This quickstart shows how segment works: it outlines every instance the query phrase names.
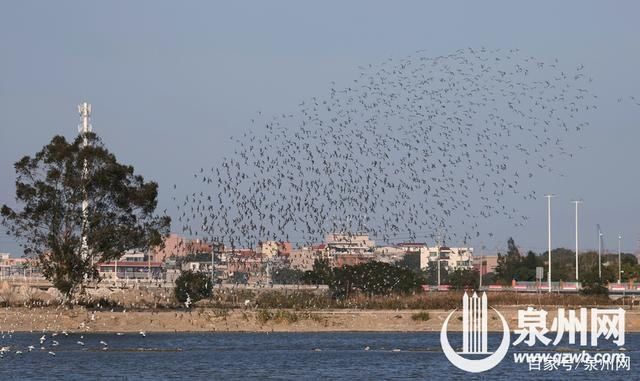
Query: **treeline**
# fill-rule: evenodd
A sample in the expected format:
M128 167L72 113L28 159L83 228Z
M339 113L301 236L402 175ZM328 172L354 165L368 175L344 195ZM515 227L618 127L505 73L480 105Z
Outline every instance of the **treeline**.
M374 261L355 265L347 265L340 267L330 267L328 261L316 260L312 270L306 271L290 269L280 269L273 272L272 277L273 283L284 284L328 285L334 297L348 297L356 293L372 296L377 295L402 294L409 294L421 290L421 286L427 284L437 284L437 271L435 276L430 266L426 271L420 270L418 261L417 266L404 266L402 262L396 264L392 264ZM468 288L477 288L479 276L477 271L460 269L448 272L443 267L442 272L441 284L448 284L457 289Z
M328 285L333 294L338 297L349 296L355 293L370 295L406 294L418 291L422 285L448 285L453 289L478 288L480 284L480 273L474 269L449 269L443 263L439 269L435 261L430 263L425 269L421 269L419 254L410 253L397 263L393 264L374 262L331 268L327 261L316 260L312 270L304 271L289 269L278 269L272 273L272 282L278 284L287 284ZM548 254L529 251L525 255L521 254L513 239L507 241L507 250L505 254L499 253L495 271L482 276L482 285L495 284L510 285L515 281L536 281L536 267L543 267L546 282ZM618 281L618 254L602 254L601 277L598 272L598 254L594 252L586 252L579 255L579 279L586 293L604 293L606 283ZM558 248L551 251L552 281L575 281L575 251L563 248ZM635 256L628 254L621 254L622 282L637 281L640 277L640 266Z
M407 294L418 291L423 283L423 278L416 272L390 264L376 261L348 266L330 268L328 261L316 260L312 270L304 271L289 269L281 269L274 272L272 279L273 283L285 284L328 285L334 297L349 297L356 293L368 295Z
M512 237L508 241L506 254L498 254L498 262L495 272L495 282L504 285L509 285L514 281L536 281L536 267L543 267L545 280L547 279L548 259L548 252L537 254L531 251L522 256ZM598 253L591 251L580 254L578 259L579 281L586 285L594 283L604 284L618 280L618 254L613 254L602 255L601 272L603 277L599 277L598 260ZM576 281L575 251L563 248L558 248L551 251L551 281ZM622 282L636 281L640 274L640 268L636 257L631 254L621 254Z

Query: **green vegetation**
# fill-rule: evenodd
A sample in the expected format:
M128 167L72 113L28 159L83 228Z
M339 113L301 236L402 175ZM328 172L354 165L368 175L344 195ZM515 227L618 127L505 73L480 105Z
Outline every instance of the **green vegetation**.
M427 284L434 285L438 284L438 264L434 261L429 263L427 267L421 274L424 278L424 283ZM440 270L440 284L449 284L449 272L446 266L441 263Z
M448 277L450 286L454 289L477 289L479 286L479 272L475 270L471 269L457 269L450 272Z
M143 177L134 173L134 168L117 162L116 157L105 148L95 133L80 134L71 144L63 136L56 136L34 156L26 156L15 163L16 179L16 189L15 198L21 209L15 210L4 204L1 209L2 223L7 229L8 234L18 240L24 248L26 254L37 258L44 275L67 299L71 299L85 278L98 277L92 263L116 260L126 251L132 249L144 251L153 246L161 245L163 236L169 233L170 218L155 216L158 185L154 182L145 182ZM96 258L83 254L83 236L87 237L87 245ZM88 200L86 211L87 224L84 223L83 200Z
M348 298L333 298L330 290L302 291L267 290L258 292L251 296L245 291L239 293L216 289L210 299L199 307L226 310L241 310L249 315L250 311L271 310L286 310L295 311L301 319L306 317L309 313L332 309L381 310L449 310L462 307L462 291L419 293L407 295L400 295L396 294L367 296L362 294L353 295ZM575 307L621 305L630 305L632 297L628 297L614 300L605 295L592 295L545 293L540 294L511 292L496 292L491 294L490 298L492 306L509 306L514 305L531 306L538 305ZM251 300L251 307L245 306L245 300ZM312 320L316 314L311 313Z
M285 322L291 324L299 321L300 317L294 312L289 311L285 310L278 310L274 312L265 309L261 309L256 314L256 320L262 324L264 324L270 321L273 321L277 323Z
M208 275L200 272L183 271L176 280L175 284L174 293L177 300L184 303L189 300L194 303L202 299L211 297L212 293L212 284Z
M584 295L608 295L608 288L605 286L600 282L582 282L582 286L581 293Z
M411 253L406 253L400 261L396 262L397 266L411 270L415 272L420 272L420 252Z
M522 256L514 242L513 238L509 238L507 246L507 251L506 255L498 254L498 263L496 269L496 282L506 285L511 285L512 280L521 281L535 281L536 271L536 266L543 266L543 260L531 251L527 253L526 257Z
M302 284L305 276L304 272L300 270L291 269L287 268L281 268L283 269L278 269L273 272L272 277L272 282L275 284L282 284L287 285Z
M411 318L415 321L428 321L430 318L429 313L425 311L421 311L421 312L413 314L412 314Z
M261 306L267 306L273 308L313 309L320 308L327 308L330 304L329 296L311 292L301 291L288 292L286 291L267 291L259 293L255 298L256 305Z
M304 273L304 280L309 284L327 284L336 298L347 298L354 293L362 293L366 295L408 294L419 290L424 279L414 271L389 264L375 261L356 265L330 268L326 261L316 261L312 270Z
M247 284L250 277L249 273L245 272L235 271L232 277L230 277L229 281L234 284Z
M256 313L256 319L259 323L264 324L266 323L273 318L273 314L268 310L264 309L260 310Z
M505 285L511 285L512 281L535 281L535 267L544 267L546 276L548 261L548 251L538 255L530 250L525 257L521 255L513 239L511 237L508 241L508 246L506 255L498 254L498 262L495 275L496 282ZM602 256L602 280L598 273L598 255L595 251L585 252L579 255L579 268L580 280L583 284L583 292L589 294L607 294L605 284L618 280L618 254L606 254ZM563 248L558 248L551 251L552 281L575 281L575 251ZM622 253L621 258L622 282L637 281L640 276L640 266L635 255Z

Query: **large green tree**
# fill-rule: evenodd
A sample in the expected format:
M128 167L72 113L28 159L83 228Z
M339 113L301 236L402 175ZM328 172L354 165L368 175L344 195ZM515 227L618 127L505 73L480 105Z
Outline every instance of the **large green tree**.
M507 245L507 251L506 255L498 254L498 261L495 273L497 281L505 285L510 285L513 280L520 281L535 281L536 271L536 267L544 265L542 259L533 252L529 251L526 256L522 256L513 238L509 238Z
M438 285L438 261L430 261L425 269L423 269L422 274L426 283L430 285ZM441 263L439 267L440 267L440 284L443 285L449 284L449 268L444 264L446 263Z
M397 261L396 264L399 267L406 268L415 272L420 272L421 268L420 267L420 255L419 251L414 253L406 253L401 260Z
M506 256L498 253L498 257L496 269L496 274L497 278L501 283L509 285L513 279L519 280L517 278L518 274L518 270L522 267L523 259L513 239L514 238L509 238L507 245L507 251Z
M107 150L95 134L87 133L70 142L61 136L56 136L34 156L26 156L15 163L16 179L16 207L2 206L2 223L11 235L17 238L25 250L25 254L37 257L45 277L67 297L72 297L87 276L96 276L92 262L116 260L128 249L144 250L162 244L163 238L169 231L170 217L154 215L157 203L157 183L146 182L142 176L134 174L134 167L118 163L115 156ZM84 246L82 236L87 238Z
M413 292L419 289L423 281L421 277L413 271L386 263L374 261L350 266L348 265L333 269L333 282L329 285L335 296L344 296L349 297L352 290L357 290L369 296L375 295L398 294L405 294Z
M277 269L272 273L272 282L275 284L293 285L302 283L305 273L300 270L288 268L283 268Z
M462 289L466 288L477 289L479 285L479 272L474 269L455 269L449 273L449 284L455 289Z

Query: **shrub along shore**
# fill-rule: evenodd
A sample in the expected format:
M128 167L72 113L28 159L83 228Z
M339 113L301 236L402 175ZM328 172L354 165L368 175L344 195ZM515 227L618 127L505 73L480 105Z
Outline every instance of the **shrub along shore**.
M461 308L462 292L437 292L401 295L371 296L358 294L336 299L327 291L276 291L268 290L254 291L238 289L215 289L210 297L187 306L179 301L170 290L148 288L117 290L100 289L90 290L74 305L62 305L52 292L26 292L23 286L0 290L0 331L35 331L136 332L142 331L155 332L221 332L231 331L262 332L385 331L439 331L445 318L452 310ZM612 300L605 296L568 294L530 294L498 292L489 294L489 304L505 315L514 330L517 323L517 311L526 307L543 308L550 313L547 319L549 327L558 308L574 309L585 307L623 308L627 311L626 326L627 331L640 331L640 307L633 306L633 298ZM495 315L489 321L489 329L500 330ZM459 329L458 319L454 319L452 330Z

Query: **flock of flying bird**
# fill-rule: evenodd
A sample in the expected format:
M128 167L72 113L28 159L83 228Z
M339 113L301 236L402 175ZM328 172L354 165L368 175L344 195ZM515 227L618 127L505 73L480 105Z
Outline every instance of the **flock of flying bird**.
M232 139L237 150L218 165L197 170L194 174L197 189L183 197L174 196L178 211L175 220L186 235L208 242L218 242L235 247L251 247L260 241L271 240L308 244L316 242L329 232L355 233L364 232L385 242L435 236L446 230L449 238L466 242L484 234L482 221L494 217L510 219L517 227L527 220L508 202L538 197L531 185L533 176L552 171L552 161L570 158L577 147L565 143L589 126L589 113L598 108L598 97L589 90L591 81L581 65L572 69L563 68L557 60L548 62L525 55L518 50L463 49L446 56L428 57L420 53L398 60L390 59L380 64L361 67L361 75L346 87L339 89L334 84L326 96L310 98L300 103L295 112L268 117L259 112L251 121L254 126L240 138ZM13 351L17 356L35 350L46 351L53 357L59 343L56 336L67 337L69 333L51 328L36 343L23 348L12 345L0 345L0 358ZM0 327L0 344L10 342L13 334L5 321ZM618 98L618 103L629 101L640 106L640 101L634 97ZM75 346L86 346L80 334ZM98 346L106 351L108 344L101 340Z
M444 56L428 57L420 52L399 60L390 59L380 64L361 67L360 76L344 88L332 87L325 97L313 97L300 103L296 111L268 117L259 112L251 119L252 127L239 138L232 138L236 152L210 168L201 168L194 173L195 186L183 199L173 185L178 216L174 220L186 235L208 242L220 242L233 247L250 247L264 240L288 241L300 244L316 243L327 233L366 233L384 242L435 236L446 230L448 238L465 242L484 234L482 220L494 217L510 219L518 227L527 220L508 201L537 198L530 183L535 175L552 171L552 162L570 158L576 148L565 143L588 126L589 113L597 108L598 96L589 91L591 80L581 65L571 69L563 68L557 59L549 62L525 55L519 50L493 50L468 48Z

